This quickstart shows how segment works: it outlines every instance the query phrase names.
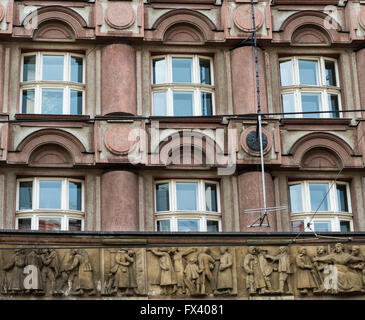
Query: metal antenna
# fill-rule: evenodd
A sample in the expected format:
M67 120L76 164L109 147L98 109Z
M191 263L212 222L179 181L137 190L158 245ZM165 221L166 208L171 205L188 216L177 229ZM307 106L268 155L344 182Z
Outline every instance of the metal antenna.
M259 73L258 64L257 37L254 7L253 0L251 0L251 5L252 19L253 29L254 51L255 55L256 77L256 83L257 105L257 117L256 140L258 135L259 137L261 168L262 185L263 199L264 206L263 208L247 210L243 211L246 213L255 213L260 212L261 214L259 218L256 221L247 227L261 227L263 226L270 227L268 216L267 216L269 212L273 211L277 211L286 209L286 207L273 207L267 208L266 197L266 185L265 181L264 160L263 153L262 130L261 114L260 91ZM265 220L267 220L267 224L263 224Z

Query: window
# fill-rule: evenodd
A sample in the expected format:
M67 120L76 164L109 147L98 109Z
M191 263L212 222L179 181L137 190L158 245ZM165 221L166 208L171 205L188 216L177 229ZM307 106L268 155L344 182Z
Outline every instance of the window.
M301 112L309 112L309 113L284 115L284 117L311 118L339 118L341 114L340 90L337 63L335 59L320 57L293 57L289 58L284 58L279 60L280 68L280 79L281 89L282 109L284 113ZM323 112L321 113L310 113L311 112ZM329 114L324 111L331 111Z
M18 179L17 186L16 229L29 230L60 230L79 231L83 230L83 219L84 215L83 202L83 181L74 179L62 178L28 178L24 179Z
M203 57L196 55L192 56L170 55L165 56L160 56L152 58L152 99L153 109L152 114L155 116L210 116L215 114L214 105L214 89L213 76L212 59L208 57Z
M198 232L202 231L213 232L217 232L221 230L221 217L219 199L219 187L217 182L201 180L168 180L166 181L157 181L155 184L155 205L156 227L156 231L165 231Z
M349 188L349 184L344 182L324 181L299 181L289 183L290 204L292 225L292 230L296 232L307 231L326 232L335 231L348 232L353 230ZM310 221L310 228L307 226ZM316 211L317 213L313 216Z
M26 114L58 114L81 115L84 111L84 60L83 56L77 54L63 53L55 53L39 52L37 53L27 53L22 56L21 90L20 97L20 112Z

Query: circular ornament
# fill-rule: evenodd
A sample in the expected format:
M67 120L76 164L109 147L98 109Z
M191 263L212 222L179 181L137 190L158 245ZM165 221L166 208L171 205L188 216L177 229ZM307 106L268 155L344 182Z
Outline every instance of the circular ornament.
M250 32L254 31L252 20L252 13L251 6L249 5L243 5L235 9L233 17L234 22L237 27L241 30L246 32ZM257 30L261 28L263 24L263 16L260 10L256 8L254 8L255 20L256 28Z
M258 152L260 152L260 140L258 136L256 131L251 131L246 137L246 145L252 150ZM263 149L264 151L268 144L268 140L267 137L263 132L262 134L262 141Z
M246 129L241 133L240 140L241 147L242 147L244 151L253 156L260 156L260 144L259 137L256 133L256 126L254 127L250 127ZM263 128L262 129L262 134L263 152L264 154L268 153L272 146L272 141L271 136L269 132Z
M130 4L122 3L114 3L109 5L105 12L105 20L109 26L110 26L116 29L125 29L129 27L134 23L135 19L135 14L134 10Z
M137 137L131 128L122 126L115 126L109 129L108 129L105 135L105 145L109 151L115 154L121 155L126 154L133 149L137 141Z

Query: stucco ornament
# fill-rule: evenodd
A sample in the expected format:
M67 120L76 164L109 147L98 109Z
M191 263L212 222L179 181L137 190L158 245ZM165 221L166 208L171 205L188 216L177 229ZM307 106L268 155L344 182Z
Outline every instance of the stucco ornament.
M105 135L105 144L108 150L113 153L120 155L127 154L134 146L137 140L137 138L131 128L120 126L115 126L109 129L108 129Z
M243 5L237 8L236 8L233 15L233 19L236 26L241 30L246 32L250 32L254 31L252 20L252 15L251 6L249 5ZM261 28L263 24L263 16L259 9L255 8L254 10L255 16L255 22L256 28L257 30Z
M134 23L135 19L135 13L133 8L130 4L122 3L114 3L109 5L105 12L105 20L109 26L110 26L116 29L125 29L129 27Z

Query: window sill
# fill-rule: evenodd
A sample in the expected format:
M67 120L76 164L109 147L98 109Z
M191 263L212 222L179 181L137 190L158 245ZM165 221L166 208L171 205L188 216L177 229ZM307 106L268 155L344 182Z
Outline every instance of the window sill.
M187 117L171 116L165 116L167 117L161 116L151 116L151 120L155 120L156 121L170 123L170 122L175 123L220 123L224 120L222 116L191 116Z
M56 120L56 121L60 120L73 121L78 121L76 120L83 121L91 119L89 115L59 115L39 114L15 114L15 119L18 120L46 120L51 121Z
M280 121L281 124L287 125L291 125L291 124L295 125L299 124L320 125L326 124L327 125L348 125L350 124L352 119L350 118L298 118L282 118Z

